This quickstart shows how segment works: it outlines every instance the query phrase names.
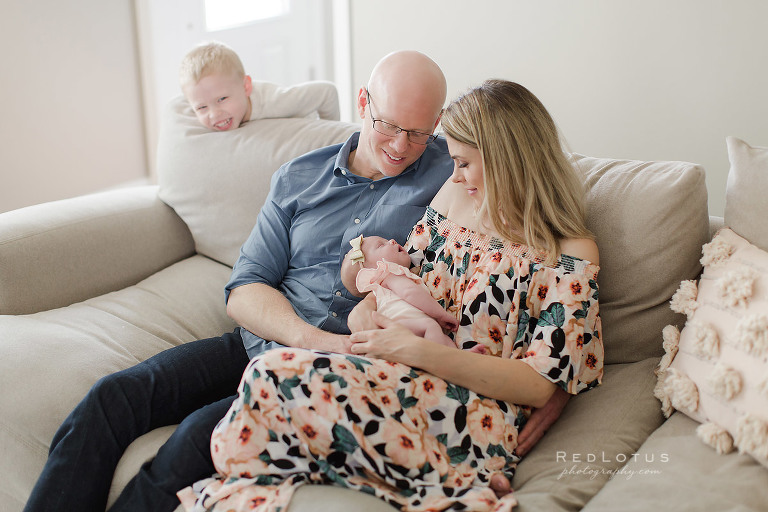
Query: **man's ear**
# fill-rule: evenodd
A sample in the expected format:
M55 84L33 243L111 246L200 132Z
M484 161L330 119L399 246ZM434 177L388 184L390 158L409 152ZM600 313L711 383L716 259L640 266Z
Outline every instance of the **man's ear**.
M361 87L358 94L357 103L358 112L361 119L365 119L365 109L367 105L367 90L365 87Z
M442 116L444 112L444 109L441 109L440 114L439 114L432 131L434 132L437 128L440 123Z
M249 75L245 75L244 80L244 85L246 96L250 96L252 91L253 86L251 77Z

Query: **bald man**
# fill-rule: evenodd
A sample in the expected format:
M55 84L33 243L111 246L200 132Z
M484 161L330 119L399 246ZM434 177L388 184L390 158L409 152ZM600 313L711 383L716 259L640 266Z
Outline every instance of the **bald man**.
M290 162L278 171L273 181L269 197L250 238L244 245L227 289L227 312L240 325L248 356L253 357L276 344L348 353L350 346L346 318L357 301L340 282L340 265L346 242L362 234L374 233L402 244L413 226L423 214L432 197L451 174L452 166L444 140L433 137L446 97L446 81L440 68L424 54L412 51L401 51L386 56L375 66L367 86L360 88L356 102L362 128L342 145L328 147ZM298 212L292 211L286 200L295 201L305 190L313 195L312 204ZM292 226L278 239L274 238L274 225ZM281 282L288 279L293 285L282 289ZM265 261L269 261L270 273L262 270ZM318 170L308 173L298 171L308 167ZM322 238L318 239L318 226L322 226ZM325 193L318 195L316 190L322 187ZM284 258L292 253L290 264Z
M340 282L340 267L346 242L362 234L373 233L402 243L442 184L451 175L452 165L444 139L433 136L446 98L446 81L438 65L420 52L404 51L387 55L375 66L367 85L358 91L357 106L362 128L344 143L320 149L285 164L273 176L270 192L226 286L227 313L242 327L221 337L191 342L162 352L140 364L99 380L60 427L52 442L48 460L26 506L25 511L104 511L114 470L125 449L134 439L160 426L178 424L179 428L128 484L111 511L173 511L179 504L175 492L215 472L210 455L210 434L235 399L241 375L250 359L266 350L284 345L349 353L348 314L359 301Z

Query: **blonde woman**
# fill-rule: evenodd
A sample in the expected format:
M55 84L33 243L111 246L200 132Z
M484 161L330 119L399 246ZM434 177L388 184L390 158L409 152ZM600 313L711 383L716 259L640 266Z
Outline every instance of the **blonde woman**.
M511 481L517 461L517 433L533 408L544 405L557 387L573 395L599 385L602 375L603 350L597 292L598 250L584 223L582 186L562 151L554 122L536 97L519 84L497 80L486 82L451 103L441 118L455 170L412 232L406 245L413 265L433 294L460 323L455 335L456 345L480 343L492 357L433 343L374 311L375 301L365 298L350 319L353 356L295 349L273 350L253 360L245 372L237 401L215 430L211 443L213 459L221 477L179 493L188 508L238 509L242 503L286 504L295 486L305 482L333 483L376 495L403 510L509 510L516 504L513 493L498 492Z

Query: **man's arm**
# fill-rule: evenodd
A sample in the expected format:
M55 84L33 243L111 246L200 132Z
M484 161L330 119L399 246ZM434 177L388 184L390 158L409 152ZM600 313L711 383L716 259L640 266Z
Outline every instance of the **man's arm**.
M280 292L268 285L260 283L252 283L235 288L231 291L227 305L227 313L239 325L266 340L272 340L284 345L297 348L318 349L342 353L350 353L350 344L348 336L329 333L307 323L296 314L290 303Z

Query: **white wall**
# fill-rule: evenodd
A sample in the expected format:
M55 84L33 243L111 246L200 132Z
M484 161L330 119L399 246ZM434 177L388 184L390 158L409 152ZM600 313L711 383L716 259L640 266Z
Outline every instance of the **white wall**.
M141 103L132 4L131 0L69 0L41 0L32 2L12 1L4 2L0 23L0 53L2 113L0 117L0 212L41 202L69 197L143 178L147 171L143 136Z
M768 3L763 0L647 0L643 2L614 0L483 0L471 3L465 0L389 0L385 2L351 2L352 90L364 84L376 60L390 51L408 48L426 52L444 69L449 85L449 98L489 77L515 80L532 90L550 110L573 151L594 156L651 160L685 160L702 164L706 169L711 214L723 215L728 164L725 136L739 136L752 145L768 146Z

